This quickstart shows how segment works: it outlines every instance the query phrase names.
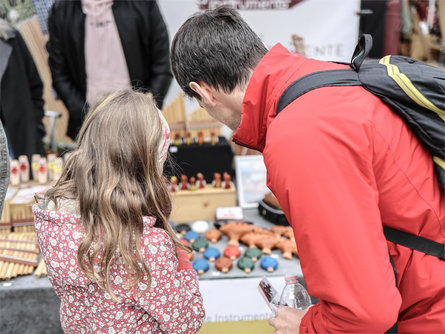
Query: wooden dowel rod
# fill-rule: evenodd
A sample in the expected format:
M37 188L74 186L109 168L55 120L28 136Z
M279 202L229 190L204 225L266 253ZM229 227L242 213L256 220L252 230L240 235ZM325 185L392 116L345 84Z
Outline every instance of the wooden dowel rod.
M27 265L36 266L37 264L37 260L33 260L19 257L6 255L0 255L0 261L10 262L15 263Z

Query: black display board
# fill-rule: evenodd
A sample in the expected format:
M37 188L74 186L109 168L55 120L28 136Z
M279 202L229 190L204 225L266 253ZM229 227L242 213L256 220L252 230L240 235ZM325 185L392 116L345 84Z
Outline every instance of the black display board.
M189 145L183 144L178 146L170 145L171 164L167 161L164 168L164 174L168 177L175 175L180 180L181 173L187 175L190 179L193 175L195 178L197 173L202 173L208 183L212 182L214 173L217 172L222 174L227 171L234 179L233 160L233 152L226 138L222 136L220 136L217 143L214 146L207 142L200 145L193 143Z

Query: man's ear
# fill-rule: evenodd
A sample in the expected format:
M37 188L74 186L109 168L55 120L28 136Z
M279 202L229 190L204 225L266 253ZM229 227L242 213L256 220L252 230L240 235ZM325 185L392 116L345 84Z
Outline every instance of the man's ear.
M201 101L203 105L208 105L212 106L216 104L214 92L214 89L210 86L204 82L200 81L196 82L193 81L189 83L189 87L201 97Z

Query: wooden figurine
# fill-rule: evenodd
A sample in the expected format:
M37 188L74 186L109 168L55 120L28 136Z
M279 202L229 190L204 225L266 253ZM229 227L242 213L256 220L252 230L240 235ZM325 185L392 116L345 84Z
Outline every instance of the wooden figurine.
M188 184L188 178L185 174L181 175L181 184L180 189L183 190L187 190L189 189Z
M197 173L198 183L198 189L202 189L205 188L206 182L202 173Z
M46 158L42 157L39 162L38 175L38 182L39 184L43 184L48 182L48 173L47 162Z
M221 226L219 230L223 233L229 238L228 245L233 245L238 246L240 238L243 234L250 232L258 232L263 231L266 229L256 226L240 221L232 221L228 223Z
M197 135L197 144L199 145L203 145L204 143L204 138L203 131L199 131Z
M29 172L30 174L29 165L29 161L27 156L25 155L20 155L18 161L19 159L20 172L20 176L21 182L28 182L29 180Z
M279 243L278 243L276 247L281 250L283 258L290 259L294 258L292 256L293 254L297 255L298 253L296 245L295 240L285 239L286 238L281 238Z
M196 179L195 177L191 177L190 180L190 189L191 191L195 191L196 189Z
M20 183L20 178L19 161L17 160L11 160L10 163L10 181L11 185L19 185Z
M213 186L216 188L221 188L221 174L219 173L214 173L214 177Z
M231 187L231 178L230 174L229 174L226 172L223 173L224 183L224 189L230 189Z
M216 144L218 140L218 139L214 130L212 130L211 133L210 140L210 144L212 145L216 145Z
M180 134L179 132L176 132L174 138L173 145L175 146L179 146L181 145L181 141Z
M32 166L32 176L34 180L37 180L38 176L38 171L40 158L41 158L40 154L33 154L32 157L31 168Z
M185 143L187 145L191 145L192 143L191 133L188 131L186 132Z
M176 192L178 189L178 180L176 176L172 176L170 179L170 191L172 192Z
M272 252L272 249L277 247L280 242L280 237L273 233L272 234L267 236L264 238L257 240L255 243L258 248L262 249L263 254L268 254L269 256Z

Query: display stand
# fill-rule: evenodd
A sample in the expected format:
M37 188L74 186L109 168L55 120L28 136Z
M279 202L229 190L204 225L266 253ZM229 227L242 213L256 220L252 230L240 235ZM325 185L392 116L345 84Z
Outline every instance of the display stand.
M176 175L180 180L180 175L184 174L189 177L194 176L198 173L202 173L204 176L207 183L211 183L215 172L222 174L225 172L229 173L233 179L234 174L233 169L233 152L226 138L222 136L220 136L217 143L213 145L207 142L200 145L193 143L189 145L184 144L178 145L180 146L171 145L169 149L173 162L171 166L167 161L164 170L164 174L168 176Z

